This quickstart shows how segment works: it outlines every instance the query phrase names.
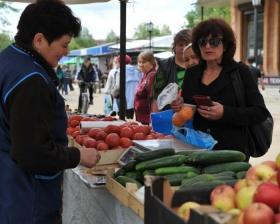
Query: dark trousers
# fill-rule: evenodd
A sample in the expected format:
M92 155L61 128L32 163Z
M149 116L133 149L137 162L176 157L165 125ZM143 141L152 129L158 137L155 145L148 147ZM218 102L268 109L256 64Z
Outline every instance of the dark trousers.
M126 118L129 119L133 119L134 115L134 108L126 110Z
M69 84L68 82L70 90L74 90L72 83L73 80L72 79L71 77L69 80Z
M80 87L80 92L78 105L78 109L81 109L82 103L82 93L84 93L84 89L85 87L86 86L82 85ZM92 85L88 88L89 92L89 100L92 101L93 101L93 85Z

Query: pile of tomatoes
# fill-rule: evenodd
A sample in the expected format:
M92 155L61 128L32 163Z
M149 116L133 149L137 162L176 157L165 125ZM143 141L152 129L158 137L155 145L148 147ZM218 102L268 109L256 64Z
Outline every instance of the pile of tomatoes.
M86 133L81 133L79 125L81 121L100 121L100 119L93 117L85 117L81 115L72 115L68 120L67 135L71 135L75 140L79 144L88 148L95 148L100 151L104 150L115 149L122 149L127 148L133 145L132 140L148 140L153 139L172 138L174 137L169 135L165 136L164 134L153 131L150 126L144 125L140 125L136 122L126 122L123 124L118 126L113 124L113 122L104 128L92 128ZM104 121L113 121L112 117L108 116L101 119Z

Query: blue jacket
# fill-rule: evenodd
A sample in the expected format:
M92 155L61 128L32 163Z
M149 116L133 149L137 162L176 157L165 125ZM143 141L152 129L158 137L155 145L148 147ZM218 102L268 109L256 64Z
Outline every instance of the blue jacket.
M64 100L58 91L53 81L42 66L32 59L30 55L20 50L12 44L0 53L0 59L1 63L0 72L1 99L0 103L0 224L12 223L29 224L34 223L47 224L52 223L55 215L61 206L61 195L62 171L46 176L29 172L21 168L16 162L11 159L11 147L10 118L7 114L7 100L9 96L14 90L19 85L26 80L33 76L40 76L49 86L54 94L55 102L55 119L52 131L52 142L67 147L68 141L65 131L67 127L67 117L64 105ZM27 113L26 118L32 120Z

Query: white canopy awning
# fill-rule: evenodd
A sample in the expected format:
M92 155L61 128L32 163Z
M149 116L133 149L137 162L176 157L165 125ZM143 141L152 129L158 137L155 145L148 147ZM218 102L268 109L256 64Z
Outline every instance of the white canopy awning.
M66 4L86 4L91 3L104 2L108 2L112 0L64 0L62 1ZM4 0L7 2L12 2L27 3L32 3L36 1L37 0Z

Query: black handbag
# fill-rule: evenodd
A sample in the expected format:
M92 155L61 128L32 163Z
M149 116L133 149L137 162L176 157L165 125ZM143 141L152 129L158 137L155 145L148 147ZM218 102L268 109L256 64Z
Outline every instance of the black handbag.
M244 127L244 130L246 138L246 148L249 152L250 156L255 157L260 157L264 155L268 150L270 147L272 140L274 122L272 117L268 110L269 115L265 121L259 124L253 125L249 125ZM240 76L239 71L240 70L236 69L235 70L231 72L231 76L233 79L233 85L234 89L237 99L238 105L241 107L246 107L245 98L244 88Z

